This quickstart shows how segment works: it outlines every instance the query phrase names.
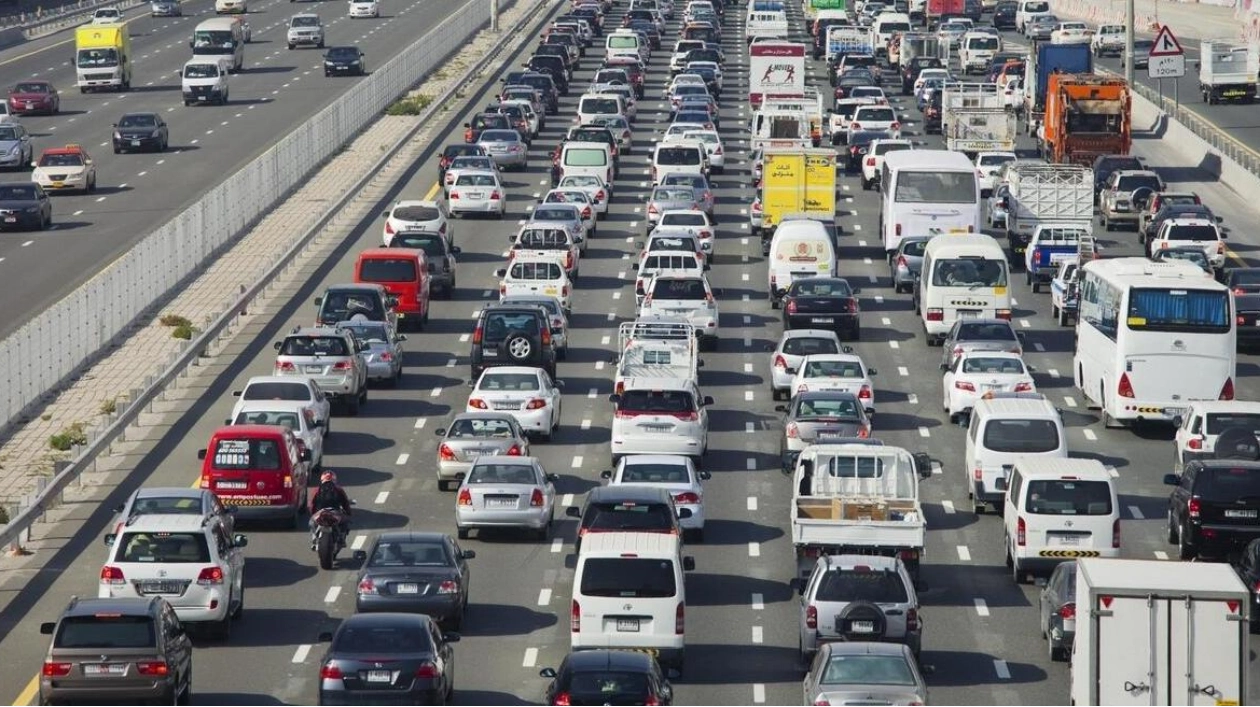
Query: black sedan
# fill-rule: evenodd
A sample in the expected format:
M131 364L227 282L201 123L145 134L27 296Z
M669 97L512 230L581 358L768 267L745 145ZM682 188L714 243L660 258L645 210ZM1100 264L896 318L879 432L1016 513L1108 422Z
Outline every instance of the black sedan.
M114 130L112 138L113 152L117 154L129 151L151 150L161 152L167 149L169 141L169 127L159 114L151 112L126 113L113 126Z
M365 55L357 46L336 46L327 50L323 58L324 62L324 76L341 75L351 75L362 76L366 74L365 67L363 59Z
M1260 268L1252 267L1245 268L1231 268L1225 278L1225 283L1235 295L1252 294L1260 294Z
M1237 348L1242 349L1254 348L1260 345L1260 294L1246 294L1244 295L1235 295L1236 327L1236 342Z
M552 679L545 692L544 703L550 705L670 705L673 697L672 687L654 658L646 653L612 650L592 650L573 653L566 656L559 669L543 668L539 676Z
M0 183L0 230L7 230L33 228L44 230L52 223L51 200L43 189L36 183Z
M847 142L847 148L841 151L844 161L846 173L853 174L861 171L862 163L866 156L871 142L876 139L887 139L891 137L890 132L879 130L860 130L852 133Z
M859 307L856 292L845 279L830 277L812 277L793 281L784 295L782 304L785 329L807 328L832 330L844 333L843 338L855 340L860 339Z
M362 564L357 583L356 612L388 611L421 613L429 616L446 628L457 630L461 628L469 591L469 567L467 561L475 557L475 552L461 549L448 534L400 531L380 534L366 551L356 551L356 557Z
M319 704L381 704L384 700L414 704L445 704L453 694L455 661L452 644L460 640L459 634L439 634L429 617L422 614L384 613L354 614L341 622L335 633L320 633L319 640L331 642L319 668Z

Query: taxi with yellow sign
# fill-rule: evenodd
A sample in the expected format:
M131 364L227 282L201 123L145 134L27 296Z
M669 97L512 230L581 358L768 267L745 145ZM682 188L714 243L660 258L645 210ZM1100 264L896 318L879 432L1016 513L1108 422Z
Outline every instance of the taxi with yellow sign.
M46 149L33 164L34 170L32 174L32 180L47 191L80 191L86 194L95 191L97 183L95 162L81 145L69 144L63 147Z

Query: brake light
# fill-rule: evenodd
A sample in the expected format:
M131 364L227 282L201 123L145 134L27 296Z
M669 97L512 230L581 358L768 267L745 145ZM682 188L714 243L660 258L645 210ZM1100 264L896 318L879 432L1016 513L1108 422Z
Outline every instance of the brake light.
M919 628L919 618L917 613L917 609L912 608L907 610L906 615L906 619L907 627Z
M385 226L385 235L394 235L395 231L392 226L392 223L387 219Z
M791 314L797 313L798 309L797 304L795 300L789 300L786 305L785 308L786 313Z
M790 439L795 439L799 438L799 429L796 422L791 422L786 426L785 433L786 437Z
M571 704L569 692L561 692L556 694L553 704L557 706L567 707Z
M530 505L532 507L542 507L544 504L544 499L543 492L539 489L534 489L531 494Z
M973 383L965 381L955 381L954 385L955 389L972 392L975 392L975 388Z
M1011 321L1012 313L1010 309L998 309L995 313L997 319L1003 319L1001 320Z
M472 336L472 343L477 345L482 343L483 335L483 328L479 325L476 326ZM501 285L501 294L503 290Z
M682 421L694 422L698 421L698 413L693 411L691 412L685 412L671 413L674 417Z
M1219 396L1219 400L1228 401L1234 399L1234 385L1231 378L1228 378L1222 388Z
M851 129L856 131L861 129L861 124L855 121L850 123L850 127Z
M926 321L936 321L938 322L943 321L943 310L939 308L928 308L926 311Z
M457 581L453 580L446 580L441 582L438 589L438 594L443 595L455 594L459 592L459 585Z
M475 398L471 398L468 402L468 406L476 409L483 410L489 409L488 404L484 400Z
M758 197L753 203L750 210L754 213L761 213L763 210L762 204L760 199Z
M1192 498L1188 501L1187 508L1188 516L1193 519L1199 518L1201 513L1201 501L1197 498Z
M1126 398L1135 398L1135 394L1127 373L1123 373L1118 383L1118 396Z
M831 704L826 696L819 696L812 704L816 706L828 706Z
M876 159L872 156L868 156L865 161L865 165L869 167L874 167L876 163Z
M870 400L872 397L872 391L870 385L863 385L860 390L858 395L859 399Z
M446 443L439 446L439 457L441 461L456 461L456 457L452 449Z
M43 665L42 675L46 677L62 677L69 674L72 667L71 663L56 662L50 661L45 661Z
M782 355L776 354L773 364L775 368L785 369L789 367L785 359Z
M1121 545L1121 539L1120 520L1118 518L1113 521L1112 536L1112 547L1118 549Z
M683 602L679 602L676 609L675 624L675 635L684 635L685 619L685 605Z
M458 192L454 190L452 190L449 195L450 200L459 200L460 196Z
M591 216L591 209L589 205L583 208L582 217L585 219L589 219Z
M284 361L280 361L276 363L276 370L279 372L293 372L296 370L294 365L292 362Z
M1041 251L1040 247L1035 247L1032 252L1032 257L1034 262L1040 260Z
M358 583L357 589L357 593L363 595L375 595L378 593L372 578L367 577Z
M212 566L201 569L196 583L202 586L219 585L223 583L224 579L224 573L221 567L217 566Z
M1014 392L1031 392L1033 387L1032 383L1026 382L1021 382L1014 387Z
M812 605L807 606L806 615L806 628L812 630L817 630L818 614L816 607Z
M460 490L457 499L457 505L464 506L472 506L472 501L471 492L466 488Z
M858 154L859 148L856 146L852 146L851 145L850 150L851 155L855 156Z
M572 633L579 633L581 629L581 624L580 605L577 600L572 600L571 603L570 629ZM567 704L567 699L564 703Z
M895 121L890 126L892 130L899 130L900 128L900 123Z
M100 570L100 584L120 585L125 584L125 578L121 569L116 567L106 566Z
M1187 445L1188 449L1195 450L1201 450L1203 441L1202 438L1196 437L1188 440Z
M870 431L870 426L864 426L857 431L857 437L861 439L865 439L869 437Z
M1074 603L1068 603L1059 608L1057 612L1062 620L1075 620L1076 608Z
M1021 517L1017 519L1017 536L1016 541L1018 546L1023 547L1026 545L1026 521Z
M688 491L674 495L675 503L682 504L698 504L701 502L700 495L694 492Z
M894 230L897 237L901 237L902 233L902 225L896 222Z
M552 342L550 327L544 327L541 333L540 338L541 345L546 346L550 346ZM562 292L566 297L568 294L567 287Z
M606 198L606 194L604 190L600 189L596 194L595 198L596 202L601 202Z
M507 292L507 288L506 284L501 284L499 287L499 292L501 297L505 297Z
M497 188L491 192L489 199L492 200L501 200L501 194Z
M418 666L415 673L415 678L420 679L437 679L439 676L439 671L437 667L433 662L425 661Z
M1246 293L1244 289L1239 287L1235 287L1232 292L1237 295L1241 295ZM1239 319L1239 323L1242 323L1242 318L1240 315Z
M465 142L470 143L475 141L474 134L473 130L470 128L466 130L464 136Z
M511 447L510 447L506 453L507 456L521 456L522 451L519 445L515 444Z
M973 479L980 482L983 478L983 470L981 466L976 466L973 470Z
M899 255L897 259L896 265L899 269L903 268L908 269L908 261L904 255Z

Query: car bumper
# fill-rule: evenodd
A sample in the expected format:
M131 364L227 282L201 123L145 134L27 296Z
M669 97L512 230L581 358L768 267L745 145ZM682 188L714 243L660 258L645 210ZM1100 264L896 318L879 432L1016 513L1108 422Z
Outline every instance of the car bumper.
M443 460L438 462L436 470L437 479L444 481L451 480L462 480L470 470L473 463L469 462Z
M795 377L793 374L786 373L784 369L777 368L772 366L771 371L771 386L777 390L786 390L790 388L791 384Z
M443 696L439 687L431 680L422 681L423 687L416 687L403 691L390 689L354 690L345 690L341 680L323 680L319 692L319 705L396 705L441 704Z
M349 13L350 18L370 18L378 16L379 12L375 9L371 8L352 8Z
M372 380L383 380L392 378L397 370L392 362L377 361L368 364L368 377Z
M31 105L24 103L19 105L15 105L11 103L9 109L10 113L17 115L23 115L39 113L44 113L52 110L52 104L46 103L38 103Z
M499 200L484 200L458 199L448 202L450 211L456 213L503 213L505 209L503 201Z
M545 432L549 431L551 423L551 411L547 408L526 411L525 410L507 411L518 423L522 429L528 432ZM468 409L467 412L480 412L480 410L472 409Z
M895 286L900 286L913 285L915 278L915 272L907 268L899 267L893 272L892 279Z
M680 527L685 530L703 530L705 526L705 517L703 505L695 504L679 504L677 509L689 509L692 515L688 518L681 518L679 521Z
M1241 548L1252 540L1260 537L1260 526L1239 526L1219 524L1205 524L1192 522L1189 528L1193 546L1199 550L1232 549Z
M396 612L425 614L439 621L447 621L459 617L462 598L459 593L443 595L414 597L404 596L356 595L356 613L381 612Z
M491 159L499 166L521 166L527 164L528 158L526 151L522 151L518 153L498 153L490 154Z
M184 101L205 102L218 101L223 99L224 93L221 89L205 89L201 90L186 90L181 93Z
M354 379L349 377L312 376L300 373L288 374L293 377L308 378L314 381L325 395L338 396L346 396L354 393ZM282 376L287 374L278 374Z
M220 621L226 617L229 609L226 585L221 585L224 589L213 589L205 590L193 583L182 597L169 596L165 597L182 623L200 623ZM137 592L130 583L125 588L115 589L109 585L100 585L97 598L132 598L148 596ZM194 591L194 596L188 596L187 591Z
M725 154L716 154L710 153L708 156L710 166L714 168L724 168L725 164Z
M221 496L225 504L234 504L238 506L237 511L233 514L237 522L286 520L294 516L296 509L294 504L274 505L241 505L240 501L228 496Z
M69 191L78 191L86 189L87 183L85 179L81 180L73 180L75 181L53 182L39 182L46 192Z
M323 38L315 36L292 36L287 38L287 44L294 46L317 46L323 42Z
M71 681L41 676L39 688L39 704L64 704L102 702L107 700L114 704L142 704L147 703L166 704L173 703L178 677L173 674L159 680L126 679L126 686L115 685L112 679L109 686L102 686L94 677Z
M1099 549L1091 548L1069 549L1060 550L1047 547L1040 552L1053 553L1053 556L1042 556L1038 555L1018 556L1016 560L1021 571L1043 574L1053 571L1055 567L1065 562L1070 562L1079 557L1119 558L1120 554L1119 549L1110 547Z
M788 329L809 328L819 329L852 331L859 326L858 316L853 314L794 314L784 316Z
M544 508L532 508L524 510L472 509L466 506L456 506L456 519L458 528L491 528L500 527L523 528L539 530L545 527L551 522L553 514Z
M146 137L144 138L116 139L112 141L114 149L120 149L125 150L129 149L133 150L142 149L158 149L161 145L161 138ZM4 164L1 159L0 164Z
M643 454L673 454L689 456L697 456L703 453L704 447L702 440L694 438L662 434L630 434L626 435L613 435L611 442L611 450L614 455Z
M324 70L327 74L356 75L363 72L362 64L358 65L325 65Z
M0 230L12 228L21 228L39 226L41 213L29 214L24 212L10 216L6 216L0 217Z

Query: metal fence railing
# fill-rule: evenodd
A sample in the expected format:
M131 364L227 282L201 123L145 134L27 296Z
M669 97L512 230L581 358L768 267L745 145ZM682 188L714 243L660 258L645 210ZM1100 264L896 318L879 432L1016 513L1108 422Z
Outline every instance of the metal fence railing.
M1248 172L1260 177L1260 153L1240 141L1171 98L1139 82L1135 82L1134 91L1154 104L1172 120L1176 121L1202 139L1224 158L1231 159Z

